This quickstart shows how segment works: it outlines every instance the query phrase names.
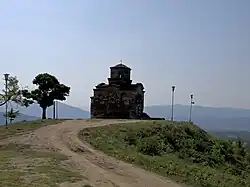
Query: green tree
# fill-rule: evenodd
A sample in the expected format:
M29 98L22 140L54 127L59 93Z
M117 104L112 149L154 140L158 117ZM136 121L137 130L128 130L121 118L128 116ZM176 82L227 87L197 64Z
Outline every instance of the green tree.
M7 116L7 117L9 120L11 124L12 122L19 114L19 110L14 111L14 110L12 107L10 111L8 111ZM6 114L4 114L4 117L6 117Z
M2 106L6 104L14 104L18 107L19 106L23 106L28 107L31 103L32 105L33 101L24 96L27 92L28 93L27 89L22 88L19 84L19 80L14 76L10 76L7 81L7 92L4 88L0 94L0 106ZM6 114L4 114L4 117L6 117ZM8 113L7 116L8 118ZM6 127L7 129L7 126Z
M19 86L19 81L17 78L17 77L10 76L8 79L7 84L7 94L5 89L2 90L2 93L0 93L0 106L2 106L8 102L14 103L18 105L28 107L31 103L32 105L32 100L29 99L25 96L28 91L27 89L24 89Z
M43 74L39 74L34 78L33 83L39 87L34 90L30 92L25 92L25 95L27 99L31 99L39 104L42 110L42 119L46 119L46 109L51 106L53 105L54 100L62 100L60 101L66 100L67 95L69 97L70 87L60 83L56 77L47 73L41 73Z

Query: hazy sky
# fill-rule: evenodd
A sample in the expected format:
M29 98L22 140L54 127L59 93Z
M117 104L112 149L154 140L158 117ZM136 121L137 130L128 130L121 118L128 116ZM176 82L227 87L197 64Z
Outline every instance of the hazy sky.
M0 0L0 57L1 73L7 72L18 77L22 84L32 88L31 82L36 74L44 72L52 73L65 84L71 86L71 95L66 102L75 106L88 107L93 87L101 82L106 82L109 75L109 67L118 63L122 59L124 63L132 68L132 77L135 82L143 82L146 92L146 105L161 104L171 104L171 86L176 84L176 103L188 105L190 93L194 93L196 103L200 105L213 106L225 106L250 108L250 0L244 0L21 0Z

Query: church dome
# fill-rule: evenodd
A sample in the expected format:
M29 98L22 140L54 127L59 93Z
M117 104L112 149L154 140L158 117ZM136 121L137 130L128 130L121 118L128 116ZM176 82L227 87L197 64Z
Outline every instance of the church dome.
M127 66L121 63L116 65L110 68L112 69L117 68L130 69L132 69Z
M96 88L100 88L108 86L108 85L104 83L101 83L97 85Z

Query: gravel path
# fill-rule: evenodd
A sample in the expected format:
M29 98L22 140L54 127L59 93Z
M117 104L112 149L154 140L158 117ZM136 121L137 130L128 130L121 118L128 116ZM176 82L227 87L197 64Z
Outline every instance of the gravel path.
M59 124L42 127L28 134L12 138L7 142L30 144L39 149L44 149L52 151L58 151L67 156L73 164L74 169L78 170L84 177L84 181L95 187L179 187L181 186L162 177L121 161L119 161L99 151L95 150L87 144L78 139L78 134L80 130L89 127L102 126L114 123L122 123L126 121L116 120L68 120ZM63 187L77 186L82 187L83 183L75 184L65 184L60 185ZM129 119L128 122L132 122Z

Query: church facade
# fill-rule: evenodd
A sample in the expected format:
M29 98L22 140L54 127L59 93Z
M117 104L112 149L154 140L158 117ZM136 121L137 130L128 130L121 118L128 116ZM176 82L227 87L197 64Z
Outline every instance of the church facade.
M143 113L144 107L144 95L145 93L143 84L139 83L133 84L131 78L131 70L132 69L121 63L114 66L110 68L110 76L108 79L108 84L104 83L98 84L93 90L93 95L91 98L91 118L99 118L120 119L141 119L147 115Z

